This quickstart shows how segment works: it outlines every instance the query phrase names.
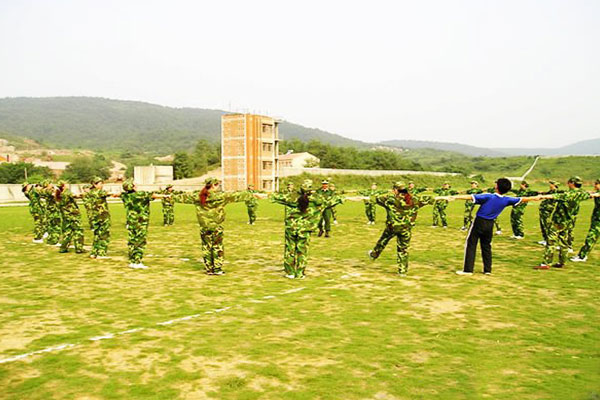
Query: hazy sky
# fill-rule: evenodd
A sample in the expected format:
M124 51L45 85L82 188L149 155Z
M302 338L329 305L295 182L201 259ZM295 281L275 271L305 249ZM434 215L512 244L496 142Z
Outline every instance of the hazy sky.
M81 95L145 101L169 106L243 110L264 112L290 121L367 141L402 139L449 141L489 147L555 147L600 136L600 1L556 0L388 1L259 1L39 0L0 0L0 97Z

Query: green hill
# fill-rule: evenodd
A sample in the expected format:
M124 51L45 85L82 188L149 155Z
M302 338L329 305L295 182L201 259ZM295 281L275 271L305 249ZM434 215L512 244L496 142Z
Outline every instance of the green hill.
M226 111L189 108L172 108L142 102L83 97L55 97L51 98L8 98L0 99L0 131L12 136L26 137L37 141L45 145L66 148L82 148L96 150L126 150L154 151L166 153L193 147L200 138L215 142L220 140L220 118ZM296 138L304 141L315 139L335 145L360 146L365 144L341 136L284 121L280 124L280 132L285 139Z

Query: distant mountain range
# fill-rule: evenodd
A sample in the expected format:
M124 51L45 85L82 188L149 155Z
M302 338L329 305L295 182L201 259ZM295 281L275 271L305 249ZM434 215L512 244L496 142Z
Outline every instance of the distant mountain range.
M88 97L51 97L47 98L0 98L0 137L24 137L52 147L75 148L98 150L126 150L154 151L165 153L192 148L199 139L217 141L220 137L220 119L227 111L192 108L172 108L141 102ZM409 140L393 140L376 143L367 143L350 139L336 134L288 122L283 120L280 125L280 133L284 139L297 138L304 141L315 139L335 145L365 147L386 146L412 149L423 148L455 152L471 156L486 156L493 157L519 155L600 155L600 138L581 142L555 149L490 149L455 143L433 142Z

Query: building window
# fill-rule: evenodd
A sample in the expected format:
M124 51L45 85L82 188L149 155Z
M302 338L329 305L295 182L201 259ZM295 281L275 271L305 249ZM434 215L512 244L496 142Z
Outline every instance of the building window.
M273 145L274 144L270 143L263 142L262 145L262 151L265 152L272 152L273 150Z
M272 125L264 124L262 126L262 133L265 134L271 134L272 132L273 127Z
M273 165L273 162L271 161L262 161L262 169L265 170L272 169Z
M270 180L263 180L262 183L262 189L265 190L271 190L272 188L272 181Z

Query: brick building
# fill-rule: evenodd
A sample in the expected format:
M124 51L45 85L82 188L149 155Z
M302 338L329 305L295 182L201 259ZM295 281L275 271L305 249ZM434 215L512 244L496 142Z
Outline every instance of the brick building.
M223 189L228 191L245 190L249 184L253 184L257 190L262 190L270 192L278 189L279 167L278 163L279 141L278 122L271 117L249 114L228 114L222 116L222 157Z

